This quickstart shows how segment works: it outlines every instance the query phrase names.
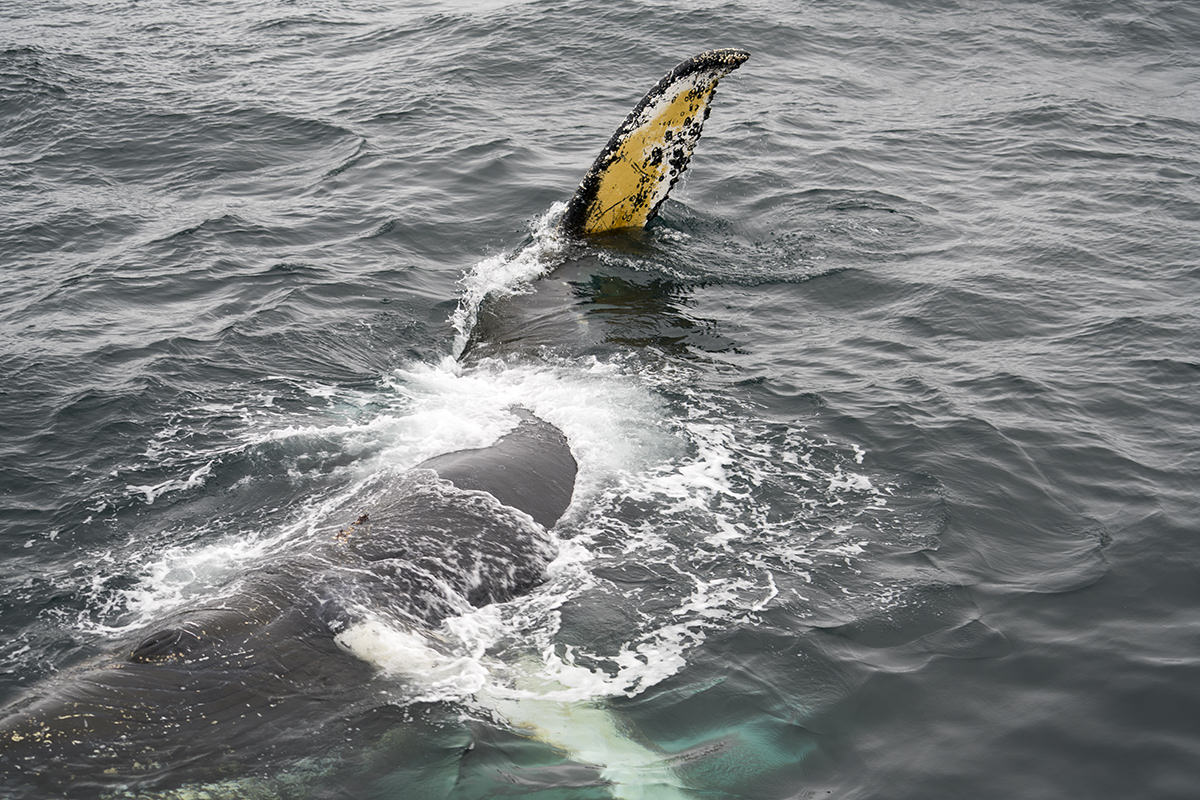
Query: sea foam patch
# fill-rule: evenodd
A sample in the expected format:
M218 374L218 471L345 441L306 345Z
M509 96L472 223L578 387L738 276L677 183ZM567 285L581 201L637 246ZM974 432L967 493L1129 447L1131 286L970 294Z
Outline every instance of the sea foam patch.
M575 491L577 504L620 476L670 457L682 445L666 417L662 400L620 366L590 358L582 361L516 365L489 359L465 369L448 360L435 364L417 364L397 370L389 385L408 402L409 419L414 426L410 437L384 456L390 460L403 457L403 451L417 441L424 457L467 447L486 446L518 423L517 409L527 410L562 429L580 468Z
M675 400L661 402L674 445L613 470L567 526L572 557L532 595L512 600L491 616L490 642L478 650L503 655L502 663L522 665L516 675L501 664L489 667L488 696L531 701L529 685L537 685L542 698L567 703L593 703L616 697L634 697L687 667L688 654L713 634L751 623L775 603L807 603L796 587L812 593L814 570L855 570L853 560L869 554L873 542L869 538L880 512L887 509L889 487L870 477L864 450L811 437L799 426L757 420L714 395L690 390L687 375L641 372L635 379L652 392L658 387ZM576 632L574 619L593 627L596 608L610 608L619 624Z
M640 694L687 667L687 654L713 633L750 621L785 595L793 601L795 583L811 584L813 566L863 555L869 545L855 520L886 505L887 497L863 471L864 452L809 438L793 425L759 423L709 397L685 392L674 409L653 390L653 376L625 371L611 363L522 366L487 361L465 370L422 364L397 375L397 386L423 414L500 419L517 402L565 430L579 459L585 498L560 530L560 556L549 568L547 581L530 594L450 618L437 633L439 648L472 677L457 685L443 681L425 689L446 699L474 705L483 697L515 702L536 700L584 704ZM624 623L581 641L571 622L598 606L629 609ZM662 430L654 444L632 447L628 439L649 427ZM777 501L782 494L790 497L791 511L781 517ZM630 585L612 578L632 570L640 576ZM459 692L466 686L479 686L468 695Z

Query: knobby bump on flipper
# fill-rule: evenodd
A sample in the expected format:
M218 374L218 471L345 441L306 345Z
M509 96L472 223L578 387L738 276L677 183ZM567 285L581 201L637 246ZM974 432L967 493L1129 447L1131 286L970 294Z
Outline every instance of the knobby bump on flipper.
M749 52L729 48L705 51L680 63L646 94L614 134L584 177L562 216L560 228L570 236L583 236L621 229L642 228L652 219L678 179L686 169L711 108L711 102L720 79L749 59Z

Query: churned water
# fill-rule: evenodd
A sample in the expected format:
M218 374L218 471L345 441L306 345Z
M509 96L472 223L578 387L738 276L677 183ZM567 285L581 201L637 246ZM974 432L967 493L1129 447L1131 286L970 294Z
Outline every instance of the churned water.
M1189 2L846 2L605 3L3 2L0 14L0 696L8 700L175 608L228 591L260 560L327 524L330 511L374 490L376 477L457 448L484 446L513 425L511 406L527 407L568 434L581 475L548 582L524 598L451 620L430 639L380 623L360 628L349 648L395 679L378 700L392 722L270 764L250 763L211 796L325 798L635 797L639 774L663 798L1194 798L1200 778L1200 10ZM596 153L643 92L684 56L722 45L749 49L753 58L723 81L689 175L646 234L573 249L555 238L552 222ZM449 358L480 325L504 341L464 368ZM522 292L481 317L478 302L487 293Z

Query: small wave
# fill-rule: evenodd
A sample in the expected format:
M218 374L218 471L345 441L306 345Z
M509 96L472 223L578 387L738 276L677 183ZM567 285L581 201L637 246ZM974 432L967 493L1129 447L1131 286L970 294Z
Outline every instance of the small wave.
M260 224L235 213L224 211L207 217L201 221L176 230L160 238L146 242L144 246L152 246L158 244L170 244L176 247L180 241L194 237L213 238L227 240L243 237L253 240L273 240L282 245L283 240L273 226Z
M322 178L329 178L338 176L359 163L366 157L369 152L369 148L368 141L364 138L360 138L355 147L352 153L345 157L334 167L328 170L323 174Z
M316 34L324 30L361 26L367 24L361 20L337 18L329 11L318 11L309 13L261 20L250 24L247 29L252 32L262 32L267 33L282 32L298 34Z

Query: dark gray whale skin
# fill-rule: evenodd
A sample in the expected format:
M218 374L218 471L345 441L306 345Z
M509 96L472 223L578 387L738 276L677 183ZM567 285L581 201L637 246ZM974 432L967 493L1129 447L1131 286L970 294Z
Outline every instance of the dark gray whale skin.
M336 634L368 609L400 625L431 626L470 607L509 599L540 583L555 549L546 529L556 523L572 501L577 466L562 432L549 423L521 410L519 425L489 447L453 452L430 459L402 477L387 498L297 552L273 559L246 575L232 596L172 615L105 658L75 668L34 687L0 715L0 797L94 797L106 787L152 787L237 773L253 762L272 764L292 746L321 735L322 720L340 720L363 699L375 670L337 644Z

